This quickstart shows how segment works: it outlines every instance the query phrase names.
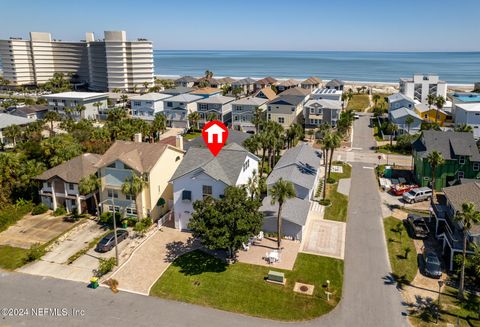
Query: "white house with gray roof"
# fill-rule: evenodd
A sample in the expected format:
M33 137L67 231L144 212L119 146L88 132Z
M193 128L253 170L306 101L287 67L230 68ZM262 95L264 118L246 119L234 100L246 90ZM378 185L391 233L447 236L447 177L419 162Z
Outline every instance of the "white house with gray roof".
M5 113L0 113L0 143L5 147L10 147L14 146L13 141L13 140L8 139L3 135L6 128L13 125L21 126L22 127L27 125L33 122L34 120L23 117L18 116Z
M255 126L252 122L256 108L258 108L264 112L266 111L268 99L257 97L249 97L247 98L242 98L231 103L232 107L232 125L234 129L250 133L255 133L256 131Z
M407 134L407 133L412 135L417 133L421 131L422 118L413 110L403 107L388 113L390 121L398 127L398 132L401 134ZM408 121L411 120L411 122Z
M260 209L264 215L264 219L263 230L267 232L277 232L277 222L278 204L272 204L269 191L274 184L280 179L292 182L296 192L296 197L286 200L283 206L282 213L282 231L283 235L290 236L297 240L301 240L305 229L310 205L310 201L313 197L319 180L321 153L306 143L301 143L295 147L287 150L278 162L267 179L267 197L264 198Z
M190 219L193 212L193 203L206 197L221 198L227 186L235 186L247 184L248 178L252 176L254 171L258 171L258 166L259 158L254 155L241 146L235 143L230 143L224 147L215 158L207 148L195 147L190 148L172 177L171 182L173 186L173 192L175 228L182 230L187 230Z
M170 95L161 93L148 93L141 95L137 95L130 98L131 108L133 118L138 118L146 120L153 120L158 112L163 112L164 100L171 97Z
M193 112L197 111L197 106L196 102L203 99L203 96L194 95L187 93L181 94L163 100L164 104L163 107L165 115L167 119L167 124L172 127L179 128L189 128L188 115Z

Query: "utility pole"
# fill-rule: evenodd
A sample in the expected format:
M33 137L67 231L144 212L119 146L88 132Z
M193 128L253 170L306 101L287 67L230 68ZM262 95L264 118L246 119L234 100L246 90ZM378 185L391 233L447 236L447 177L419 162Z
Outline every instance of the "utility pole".
M117 267L119 263L118 252L118 245L117 236L116 219L115 210L114 197L114 193L112 189L112 204L113 222L114 233L115 247L115 253L116 263Z

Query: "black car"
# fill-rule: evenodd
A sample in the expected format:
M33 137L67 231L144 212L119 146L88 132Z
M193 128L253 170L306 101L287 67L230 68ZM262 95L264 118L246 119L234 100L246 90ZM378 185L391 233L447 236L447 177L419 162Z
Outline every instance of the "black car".
M97 245L95 249L95 251L103 253L103 252L107 252L111 250L115 245L115 241L114 232L111 232L101 239ZM117 229L117 244L126 239L129 235L127 230L121 229Z
M428 238L429 234L429 229L426 222L424 218L413 214L409 214L406 220L406 223L411 232L411 235L416 238L423 239Z
M423 260L424 270L424 274L429 277L438 279L442 276L441 265L440 261L438 257L434 252L430 251L424 251L422 256Z

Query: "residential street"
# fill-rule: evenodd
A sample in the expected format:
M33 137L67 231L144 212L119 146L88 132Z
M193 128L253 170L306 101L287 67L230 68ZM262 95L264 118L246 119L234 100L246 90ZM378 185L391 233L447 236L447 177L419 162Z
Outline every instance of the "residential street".
M54 317L50 316L36 317L2 317L1 325L54 326L107 325L124 326L230 326L278 326L283 324L277 322L249 317L198 306L170 301L123 292L116 294L104 288L94 290L87 288L86 284L16 273L0 273L0 301L2 307L21 308L72 308L85 310L85 316L69 317ZM402 314L401 296L394 286L385 284L383 278L390 273L382 221L381 202L377 189L372 163L354 162L352 171L345 251L345 274L343 298L337 308L325 316L299 325L308 326L408 326L407 320ZM368 117L361 117L355 124L354 148L362 148L362 152L369 152L374 143L372 132L368 125Z

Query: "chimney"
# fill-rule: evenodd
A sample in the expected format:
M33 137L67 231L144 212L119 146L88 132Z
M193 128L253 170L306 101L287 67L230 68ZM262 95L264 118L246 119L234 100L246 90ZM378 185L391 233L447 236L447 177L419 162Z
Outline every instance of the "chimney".
M176 147L182 150L183 150L183 137L181 135L177 135L176 138Z
M134 135L134 142L137 143L142 143L142 135L141 133L137 133L135 134Z

